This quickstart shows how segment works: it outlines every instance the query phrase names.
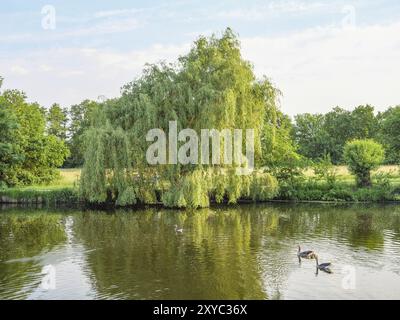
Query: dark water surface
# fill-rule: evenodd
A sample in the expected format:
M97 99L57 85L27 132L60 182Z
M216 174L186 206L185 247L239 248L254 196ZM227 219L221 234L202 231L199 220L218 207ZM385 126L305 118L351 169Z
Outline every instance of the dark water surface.
M0 210L0 299L375 299L400 299L400 206L356 206L265 204L261 205L246 205L230 208L214 208L190 212L158 209L107 212L95 211L61 211L36 209L6 208ZM319 255L320 262L332 262L333 274L315 273L315 260L299 262L296 255L298 243L305 249L314 249ZM174 224L184 228L183 233L174 232Z

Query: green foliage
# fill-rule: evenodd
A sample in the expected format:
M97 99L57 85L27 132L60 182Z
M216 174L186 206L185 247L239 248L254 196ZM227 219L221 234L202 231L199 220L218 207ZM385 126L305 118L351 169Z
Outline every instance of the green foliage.
M60 139L53 135L49 135L45 137L45 143L43 149L43 163L40 163L45 167L49 167L49 169L60 168L63 164L65 159L70 153L64 142L60 140Z
M2 172L2 180L8 185L28 185L33 184L48 183L57 177L57 173L56 168L62 165L65 158L68 154L68 150L64 142L53 135L46 134L46 123L45 110L36 103L27 103L25 93L15 90L6 90L0 96L0 129L4 135L1 142L2 148L1 152L3 157L0 165L5 168ZM1 124L5 121L7 125Z
M106 137L105 131L101 129L91 129L86 134L87 140L91 142L86 146L86 163L90 163L82 172L80 183L82 196L90 202L105 202L107 198L106 173L105 161L106 151L105 143Z
M255 173L251 176L251 180L249 196L255 201L266 201L272 198L277 194L278 190L278 183L274 177L267 173L259 174L261 173Z
M375 169L383 162L384 158L384 150L381 144L378 143L373 140L369 139L370 140L354 140L347 143L344 149L344 157L348 165L351 172L357 176L357 182L358 186L371 186L371 178L370 174L371 170Z
M313 169L316 176L321 179L326 181L328 184L333 186L336 183L337 179L336 169L335 168L331 161L331 159L329 155L325 155L324 157L314 164Z
M371 138L375 139L379 125L377 117L375 117L374 112L374 107L368 105L363 106L359 106L354 109L351 113L351 124L353 133L352 134L352 139L362 139Z
M17 152L15 142L16 144L16 138L15 131L18 126L16 118L10 111L9 109L3 107L0 99L0 187L10 184L12 175L11 171L14 165L18 164L21 160L21 158Z
M329 146L329 137L324 127L324 115L318 114L312 114L307 113L303 114L295 115L294 138L295 142L298 147L298 152L302 155L310 159L317 159L322 157L330 151Z
M387 181L385 182L377 181L374 185L369 188L358 188L350 184L341 182L336 182L333 184L329 184L326 182L318 182L312 179L309 179L295 185L281 185L279 189L279 194L274 198L281 200L306 201L321 201L344 202L375 202L394 201L398 200L395 190Z
M67 158L64 166L69 167L82 167L84 160L84 155L85 151L84 146L84 139L86 130L90 127L92 116L95 111L99 108L100 104L94 101L89 100L85 100L79 104L71 106L68 113L69 114L70 124L68 128L69 138L68 142L68 146L71 152L70 157Z
M136 192L134 188L132 187L127 187L119 196L116 202L116 205L121 206L133 205L137 203Z
M181 208L183 207L196 208L209 207L209 199L208 195L209 189L209 185L210 181L207 173L201 170L197 170L186 175L180 179L177 184L168 189L163 195L162 200L164 205L168 207L174 207Z
M276 177L279 183L284 183L288 182L290 184L296 184L301 181L305 179L304 172L307 167L311 164L311 161L299 156L291 161L275 167L268 171L275 177Z
M303 175L295 175L290 179L278 180L279 182L279 193L276 198L276 199L283 200L298 200L302 199L298 194L299 191L304 184L305 183L305 179Z
M342 158L343 147L348 140L352 139L353 135L351 112L345 110L337 107L330 112L324 116L324 129L326 132L327 140L329 148L329 153L333 162L337 164L341 162Z
M67 137L67 112L61 108L59 104L53 104L50 108L47 113L47 131L49 135L52 135L58 138L62 141L65 141Z
M347 141L355 139L362 139L375 138L379 128L378 120L374 113L374 107L367 105L365 106L359 106L351 112L338 107L335 108L330 112L324 115L318 114L300 114L295 117L294 138L300 154L310 159L316 160L328 154L329 154L333 163L338 164L343 162L343 148Z
M295 161L288 163L283 166L276 167L270 172L277 179L279 186L279 195L280 199L289 200L293 199L298 190L304 183L306 179L304 172L305 168L307 167L308 163L304 158L300 158Z
M278 109L275 103L277 99L276 95L278 92L271 87L268 91L271 98L267 104L267 108L265 118L265 122L262 139L262 143L263 165L271 169L276 167L289 166L294 162L297 162L300 158L294 145L292 137L293 133L293 126L289 117L278 110Z
M86 132L86 137L91 143L87 145L86 154L86 163L81 175L81 191L83 196L91 202L101 203L106 201L109 197L116 198L120 195L126 194L126 189L132 185L131 166L129 157L130 147L128 139L125 133L121 128L113 129L109 123L103 128L92 128Z
M233 169L216 172L212 170L207 171L201 170L197 170L186 176L177 184L168 189L163 195L162 201L165 206L178 208L185 207L195 208L208 207L212 199L217 203L222 203L235 204L241 200L266 201L272 198L277 194L278 186L276 179L267 173L254 172L250 175L237 175Z
M390 108L385 112L378 115L381 130L380 133L380 141L384 144L386 152L387 163L398 164L400 163L400 134L399 136L400 128L400 106L396 106L398 107Z

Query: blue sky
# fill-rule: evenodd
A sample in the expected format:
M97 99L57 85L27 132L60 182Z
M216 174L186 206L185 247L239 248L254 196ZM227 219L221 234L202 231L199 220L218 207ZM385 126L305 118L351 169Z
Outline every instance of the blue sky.
M126 1L122 0L106 1L43 1L3 0L0 12L0 75L5 77L5 88L17 88L25 91L31 101L37 101L45 106L57 101L65 106L79 102L86 98L96 99L100 96L113 97L118 95L121 86L139 76L144 64L161 60L174 61L178 56L187 52L192 42L201 34L207 35L220 32L229 26L240 35L244 57L252 62L258 76L267 75L284 94L281 100L282 110L292 115L302 112L324 112L337 105L350 109L360 104L371 103L380 110L395 104L400 104L400 91L398 87L398 75L400 71L400 2L395 0L373 0L351 1L334 0L210 1ZM55 10L55 29L44 29L41 24L47 13L40 12L45 5L51 5Z

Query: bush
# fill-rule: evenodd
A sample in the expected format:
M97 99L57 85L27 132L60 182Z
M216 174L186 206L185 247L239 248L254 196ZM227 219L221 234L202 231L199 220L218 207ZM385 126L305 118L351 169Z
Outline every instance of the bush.
M7 188L7 184L5 182L1 181L0 182L0 191L8 189Z
M344 152L344 158L349 167L349 169L352 173L356 175L356 179L358 187L367 187L371 186L371 170L375 169L383 162L384 158L384 149L382 145L370 139L364 140L354 140L349 142L345 145Z
M319 179L324 180L331 186L333 187L335 184L337 180L337 176L336 169L332 163L330 155L325 155L325 156L313 165L313 170L315 174Z

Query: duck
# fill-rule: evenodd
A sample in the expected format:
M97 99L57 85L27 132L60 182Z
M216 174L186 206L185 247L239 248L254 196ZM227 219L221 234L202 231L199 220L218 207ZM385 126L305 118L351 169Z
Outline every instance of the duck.
M330 262L326 263L323 263L319 264L318 259L318 255L315 255L314 257L316 261L316 274L318 274L318 270L320 270L330 274L333 271L330 268L331 264Z
M300 244L298 247L298 251L297 255L299 260L299 262L301 262L301 258L306 259L313 259L316 255L314 251L308 250L302 252L301 249Z
M174 228L175 226L175 232L178 233L183 233L183 228L177 228L179 227L175 224Z

